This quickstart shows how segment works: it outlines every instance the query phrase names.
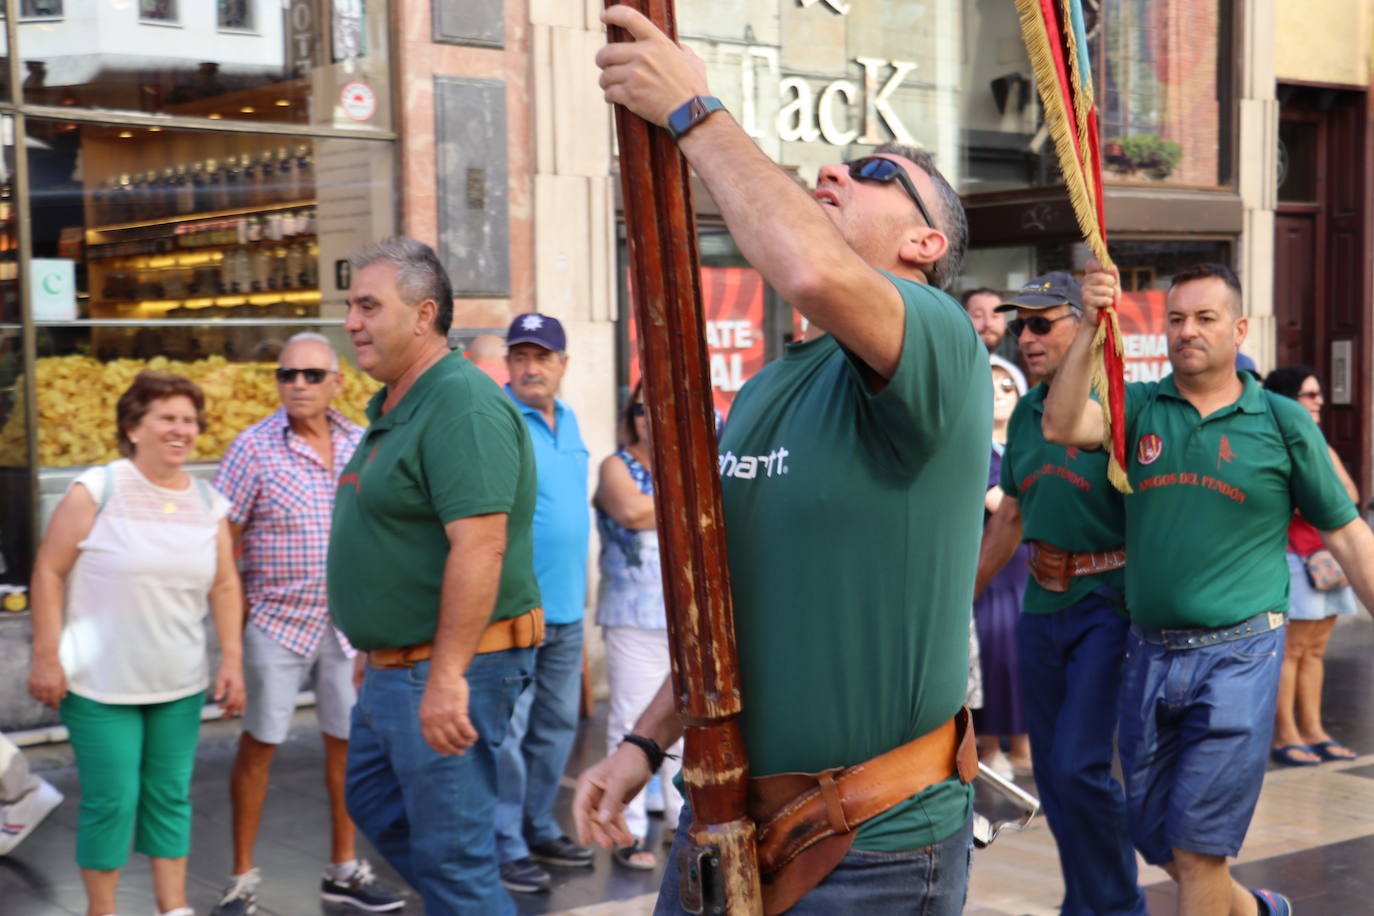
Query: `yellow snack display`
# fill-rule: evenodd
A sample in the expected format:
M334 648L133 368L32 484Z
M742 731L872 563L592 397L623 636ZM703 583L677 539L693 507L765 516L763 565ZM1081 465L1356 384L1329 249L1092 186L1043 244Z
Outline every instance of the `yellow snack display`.
M184 376L200 386L206 397L206 428L197 441L191 460L217 460L239 432L271 413L280 405L273 374L275 363L230 362L219 355L196 361L179 361L158 357L147 360L119 359L103 362L89 357L77 355L37 359L37 418L40 466L49 467L86 466L118 459L115 424L115 404L137 373L147 368ZM333 405L355 422L366 425L365 405L381 384L342 360L343 392ZM15 409L0 430L0 466L21 466L27 462L23 410ZM22 406L26 381L21 378L15 386L15 403Z

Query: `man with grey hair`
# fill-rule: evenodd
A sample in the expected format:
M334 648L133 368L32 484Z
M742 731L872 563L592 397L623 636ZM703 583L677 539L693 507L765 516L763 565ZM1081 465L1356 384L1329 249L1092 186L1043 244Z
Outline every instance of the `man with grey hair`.
M331 857L322 882L322 897L378 911L400 908L403 898L376 882L367 863L356 858L354 826L344 806L344 781L351 711L355 701L353 647L331 624L325 584L325 569L335 491L339 475L360 441L363 430L330 405L341 390L338 355L328 338L310 331L292 336L281 350L275 375L281 406L270 416L240 433L226 450L214 484L232 503L229 520L236 547L240 547L248 617L244 635L244 666L247 695L242 732L230 777L233 865L229 882L214 912L215 916L242 916L253 911L261 876L253 855L275 751L288 734L300 689L313 676L316 712L325 747L325 783L331 803Z
M411 239L393 237L355 254L345 325L362 368L385 385L367 406L371 424L338 484L328 562L328 588L333 619L354 645L368 654L350 739L346 796L349 811L381 854L422 895L426 912L436 914L511 914L515 905L500 883L495 849L496 755L517 698L529 682L544 620L534 572L532 527L536 488L535 459L525 421L492 379L446 345L453 300L448 277L431 248Z
M810 324L804 337L739 391L718 448L736 637L745 701L740 724L753 778L789 773L833 774L869 802L867 819L849 820L851 794L817 818L834 836L826 863L794 856L765 876L765 896L792 890L769 911L785 909L800 897L797 912L959 913L966 893L972 792L965 782L977 769L964 712L971 604L990 454L992 388L986 350L959 304L942 291L959 273L967 231L960 200L924 150L888 144L855 161L823 166L811 195L769 158L708 92L702 62L629 7L614 6L602 18L633 39L604 46L597 55L605 98L668 130L712 196L744 257ZM622 810L684 730L667 683L621 746L581 776L573 811L582 841L630 844ZM657 912L681 912L676 854L665 873ZM789 800L775 779L770 792L754 782L755 798L805 808L806 797ZM691 816L682 816L674 846L685 852ZM896 758L901 779L872 779ZM784 825L759 836L789 836ZM891 752L886 764L864 765Z

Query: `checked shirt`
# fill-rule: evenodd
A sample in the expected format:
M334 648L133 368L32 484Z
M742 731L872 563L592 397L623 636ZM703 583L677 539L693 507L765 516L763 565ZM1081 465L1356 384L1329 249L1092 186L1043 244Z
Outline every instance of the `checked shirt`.
M296 654L312 657L327 629L331 629L326 586L326 563L335 489L339 475L361 439L363 430L332 407L328 412L333 448L332 474L304 439L292 431L284 407L238 435L225 453L215 479L215 487L233 504L228 520L244 527L240 567L249 608L249 621ZM342 633L334 631L347 655L355 654Z

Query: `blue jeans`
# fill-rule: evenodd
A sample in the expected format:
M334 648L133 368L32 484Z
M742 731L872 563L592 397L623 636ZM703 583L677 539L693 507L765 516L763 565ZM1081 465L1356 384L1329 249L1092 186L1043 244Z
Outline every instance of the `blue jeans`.
M419 707L429 674L429 661L420 662L410 669L376 670L368 667L352 716L348 756L346 795L347 810L361 831L401 876L419 892L430 916L491 916L515 913L514 904L500 884L493 838L497 776L497 750L503 738L516 700L528 682L533 664L534 649L515 649L475 656L466 674L469 691L469 718L481 737L462 755L441 756L426 743L419 728Z
M1028 723L1036 786L1049 827L1056 840L1065 889L1061 912L1066 916L1144 915L1148 910L1137 882L1137 864L1128 829L1123 788L1111 774L1123 656L1130 625L1116 606L1105 598L1094 594L1054 614L1022 614L1018 631L1021 685Z
M1216 856L1235 856L1241 847L1261 789L1270 746L1286 627L1281 627L1242 639L1199 648L1174 650L1144 642L1133 632L1129 637L1123 677L1119 741L1133 841L1148 863L1157 865L1171 862L1174 849Z
M786 912L787 916L831 916L849 913L864 913L873 916L917 916L959 916L966 902L972 844L971 818L947 839L923 848L894 852L850 850L831 873ZM684 803L653 916L680 916L683 912L680 900L678 853L688 842L688 831L692 818L690 808Z
M506 863L529 856L528 847L558 839L564 832L553 815L553 808L576 733L580 706L583 635L583 623L579 622L547 625L543 644L535 650L533 682L518 701L504 742L498 752L499 799L496 811L496 842L498 862Z

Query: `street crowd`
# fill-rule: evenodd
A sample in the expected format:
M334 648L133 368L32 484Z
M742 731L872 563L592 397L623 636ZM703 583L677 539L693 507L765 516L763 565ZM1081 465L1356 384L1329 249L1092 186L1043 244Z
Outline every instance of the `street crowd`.
M738 393L719 439L721 455L778 456L765 473L723 475L722 492L764 913L960 913L966 901L977 763L1032 773L1060 854L1066 914L1144 914L1135 855L1170 872L1183 914L1290 914L1282 892L1242 887L1231 878L1270 757L1298 766L1354 756L1320 725L1321 655L1336 616L1374 605L1374 537L1358 514L1353 486L1319 431L1320 379L1298 366L1259 379L1237 365L1248 328L1240 283L1228 267L1206 263L1173 273L1167 301L1170 376L1130 385L1115 417L1089 392L1098 317L1121 293L1116 271L1096 262L1046 274L1009 293L981 288L953 300L968 233L961 202L927 151L891 143L858 160L822 167L810 193L771 162L709 92L700 62L627 7L604 13L631 37L597 53L605 98L668 130L714 200L743 255L806 320L805 333ZM204 394L183 377L145 371L119 399L115 429L123 459L82 473L54 512L34 567L32 695L60 711L74 747L81 788L77 849L91 916L110 916L129 848L150 858L161 916L188 916L189 780L206 695L244 723L230 782L234 853L216 915L252 914L262 875L253 853L275 749L285 739L301 683L313 677L333 826L320 897L377 912L405 905L355 852L355 825L434 914L512 914L514 893L547 889L552 868L589 868L592 841L611 847L619 867L654 869L660 853L647 843L645 788L652 778L673 837L656 913L680 914L714 886L678 853L705 840L676 784L683 730L670 683L646 392L635 386L620 412L617 448L592 475L574 411L556 395L570 357L566 331L552 315L518 314L504 339L451 353L452 287L432 248L395 237L355 252L345 325L358 366L382 383L361 429L334 410L340 356L323 335L298 333L281 350L276 376L282 407L235 437L211 485L188 473L185 460L204 425ZM579 716L591 503L601 544L596 616L605 639L610 699L607 756L579 777L570 828L552 815ZM9 749L0 761L12 845L62 799ZM1130 496L1112 487L1102 443L1108 422L1124 425ZM219 668L207 665L207 608L219 642ZM1017 344L1017 361L990 356L1005 333Z

